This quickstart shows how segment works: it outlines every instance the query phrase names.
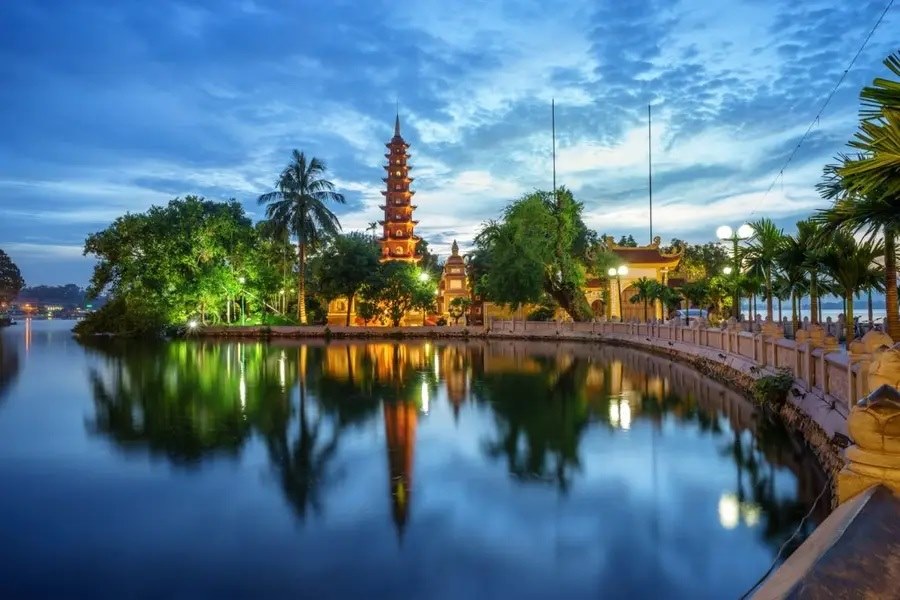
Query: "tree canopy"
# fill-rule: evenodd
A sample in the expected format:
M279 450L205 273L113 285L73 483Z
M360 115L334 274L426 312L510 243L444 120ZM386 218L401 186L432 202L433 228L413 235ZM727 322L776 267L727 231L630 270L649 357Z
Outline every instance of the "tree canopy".
M17 266L4 251L0 248L0 303L5 304L9 302L15 298L23 287L25 283Z

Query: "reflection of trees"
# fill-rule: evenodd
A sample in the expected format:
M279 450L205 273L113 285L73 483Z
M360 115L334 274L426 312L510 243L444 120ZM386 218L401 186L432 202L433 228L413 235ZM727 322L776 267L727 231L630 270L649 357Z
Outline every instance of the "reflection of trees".
M490 404L494 412L497 434L496 438L485 442L486 453L493 458L505 457L510 474L520 479L553 483L565 492L571 483L572 472L580 469L578 446L588 420L583 394L587 363L579 360L560 366L553 361L541 360L539 371L532 373L505 372L496 374L485 373L480 381L473 382L473 390L477 398Z
M259 345L194 344L183 342L138 345L125 342L94 343L92 347L107 359L107 370L91 369L90 376L95 405L95 419L88 425L93 431L110 437L124 451L144 447L152 454L163 453L176 463L190 463L216 453L235 455L245 442L254 423L277 421L278 417L269 413L281 411L278 399L281 390L276 379L260 365L267 358ZM252 388L255 392L248 397L247 388Z
M8 389L12 384L20 368L17 347L9 341L5 341L0 335L0 404L4 399Z
M282 427L274 428L266 438L266 443L274 469L278 472L283 491L299 517L304 520L310 507L317 513L322 510L321 491L331 478L331 465L338 449L339 429L333 426L327 433L322 412L310 418L308 412L305 373L309 364L303 354L305 347L297 350L299 356L296 366L299 370L299 400L297 434L292 438L289 433L289 419L284 419Z

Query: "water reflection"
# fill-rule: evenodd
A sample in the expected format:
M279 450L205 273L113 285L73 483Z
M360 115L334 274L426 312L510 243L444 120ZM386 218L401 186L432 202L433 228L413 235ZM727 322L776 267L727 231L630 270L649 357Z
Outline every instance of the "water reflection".
M5 339L3 335L0 335L0 404L1 406L20 369L18 348L14 341Z
M459 436L477 435L479 452L519 484L552 490L564 498L584 480L587 467L601 459L585 451L586 437L602 435L606 447L648 430L654 504L658 501L657 443L680 432L711 439L734 468L734 487L716 492L718 514L712 516L723 529L752 528L774 550L792 533L824 484L824 478L799 441L735 393L685 367L632 350L547 343L351 343L309 344L217 343L198 341L153 345L104 342L90 347L102 359L90 372L95 414L88 421L89 431L113 442L121 451L162 456L178 467L198 468L206 458L238 458L254 435L263 441L269 466L286 500L301 521L325 513L333 490L353 475L342 458L342 445L375 428L383 437L385 483L392 525L400 538L415 523L416 481L417 454L428 447L417 436L424 424L446 412ZM462 424L468 415L487 415L485 428L465 432ZM796 490L777 485L778 472L787 469L795 476ZM654 537L660 534L659 515L653 514ZM820 505L816 521L827 513L827 500Z

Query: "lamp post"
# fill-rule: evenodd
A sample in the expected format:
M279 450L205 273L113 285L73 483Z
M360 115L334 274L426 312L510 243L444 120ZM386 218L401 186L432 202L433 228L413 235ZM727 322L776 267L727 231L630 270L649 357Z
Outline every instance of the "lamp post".
M607 271L611 281L614 276L617 282L618 299L617 301L619 309L619 317L622 321L622 302L621 277L628 275L628 268L626 265L622 265L617 268L611 268ZM612 315L611 313L612 309L612 302L610 298L610 318Z
M739 242L750 238L754 235L754 230L750 225L745 223L738 227L735 232L729 225L720 226L716 231L716 235L720 240L732 242L733 248L733 266L726 275L733 272L734 276L733 287L733 315L736 320L740 320L740 299L737 281L741 271L741 263L739 255Z

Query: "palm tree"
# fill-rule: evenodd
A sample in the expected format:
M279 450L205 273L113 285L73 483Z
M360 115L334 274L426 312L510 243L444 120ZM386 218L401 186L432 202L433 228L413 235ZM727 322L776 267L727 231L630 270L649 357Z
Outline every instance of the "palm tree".
M769 218L764 218L750 224L754 231L754 235L749 245L747 253L747 259L751 272L755 272L761 275L765 286L766 306L767 318L773 321L773 272L777 264L777 257L784 239L784 233Z
M806 275L807 254L805 249L801 244L798 237L786 236L776 258L781 275L782 284L786 292L790 295L791 305L792 331L796 332L798 325L800 299L808 286Z
M637 291L635 295L631 297L629 301L634 304L641 302L643 302L644 308L644 321L648 322L648 305L649 301L654 299L655 286L657 282L646 277L642 277L632 283Z
M375 221L373 222L369 222L367 227L366 230L372 232L372 240L375 241L376 239L375 234L377 230L378 223L379 222Z
M869 237L882 236L884 243L884 265L887 318L887 333L894 339L900 339L900 310L897 287L897 252L896 237L900 231L900 82L877 77L871 86L864 87L860 94L862 102L860 128L848 145L860 153L853 157L841 155L837 165L829 165L825 170L825 179L819 187L824 196L835 200L835 204L817 217L832 230L841 228L854 232L863 232ZM894 53L885 59L884 64L895 76L900 77L900 53Z
M853 297L874 282L878 282L884 273L874 260L883 254L883 244L870 239L859 243L849 234L842 233L835 236L828 251L824 254L822 264L828 275L832 278L839 289L845 305L845 341L848 345L854 338Z
M344 196L336 192L334 184L324 178L326 167L323 161L314 157L308 160L305 154L294 149L292 153L292 160L284 170L276 184L277 190L261 195L258 200L259 204L266 204L266 217L291 232L297 239L299 267L298 280L298 303L297 314L300 324L307 324L305 301L306 293L306 266L307 254L327 238L335 236L340 230L340 224L336 215L326 207L326 202L344 203Z
M797 243L803 250L805 254L804 266L809 275L810 317L810 323L819 324L819 310L820 284L818 276L821 268L822 249L828 245L823 244L824 233L820 223L813 219L797 222Z

